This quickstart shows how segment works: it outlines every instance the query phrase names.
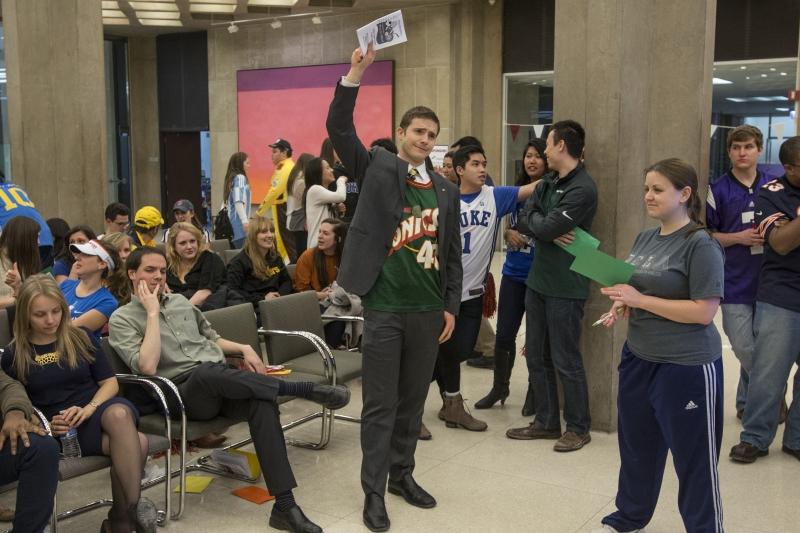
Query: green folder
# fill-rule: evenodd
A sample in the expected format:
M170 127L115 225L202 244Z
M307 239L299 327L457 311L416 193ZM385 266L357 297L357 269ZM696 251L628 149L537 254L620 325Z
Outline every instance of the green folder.
M598 250L582 250L577 256L569 269L593 280L606 287L620 283L628 283L635 269L633 265L624 262L606 254Z
M586 252L596 251L600 244L599 240L584 230L579 227L575 227L575 237L572 243L564 247L563 249L572 255L577 257Z

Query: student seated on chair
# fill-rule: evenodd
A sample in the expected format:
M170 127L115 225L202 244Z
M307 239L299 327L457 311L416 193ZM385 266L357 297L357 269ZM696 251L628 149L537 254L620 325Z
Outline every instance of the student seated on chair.
M2 415L2 429L0 429L0 486L17 481L16 510L0 507L0 514L4 521L12 521L14 531L43 531L49 520L51 514L58 481L59 446L55 439L48 436L37 420L30 402L21 384L0 371L0 411Z
M241 252L231 259L227 267L227 282L229 290L245 300L252 303L258 313L258 302L275 298L292 293L292 282L284 263L276 248L273 220L263 217L256 217L250 221L244 246Z
M167 246L168 269L167 283L172 292L181 294L187 298L191 304L197 306L203 311L225 307L225 294L226 268L222 259L210 250L207 242L203 240L203 234L194 224L186 222L176 222L170 230Z
M148 448L146 437L137 431L138 411L128 400L116 396L119 386L111 366L95 337L85 330L71 324L67 303L54 279L48 275L34 275L24 282L18 295L16 319L14 323L14 339L2 355L2 368L10 376L22 382L33 404L49 419L53 435L59 437L76 428L82 456L104 455L110 457L112 462L111 473L113 505L103 526L103 531L132 531L154 533L156 529L157 507L148 499L140 496L141 475Z
M279 396L294 396L308 399L331 409L339 409L349 403L350 393L346 387L284 381L266 375L263 363L251 346L223 339L215 332L200 311L179 294L164 294L167 266L165 254L158 249L142 248L132 252L127 261L128 275L133 285L134 295L130 303L121 307L112 315L109 342L134 372L149 375L158 375L172 380L179 389L189 420L207 420L220 416L248 422L267 487L276 500L269 521L272 528L309 533L323 531L306 517L294 501L292 490L296 484L288 458L276 401ZM241 354L246 370L239 370L225 364L225 354Z
M315 290L322 312L330 302L329 298L335 282L342 256L346 234L346 224L336 219L327 218L320 223L316 247L305 250L298 260L295 272L294 289L298 292ZM346 323L333 321L325 324L325 332L326 342L334 347L342 344L342 338Z

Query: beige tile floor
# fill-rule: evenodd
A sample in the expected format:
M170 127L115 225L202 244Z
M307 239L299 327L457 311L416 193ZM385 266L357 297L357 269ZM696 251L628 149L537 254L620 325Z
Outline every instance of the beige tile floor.
M487 432L477 433L447 428L435 416L441 403L433 389L429 395L424 420L434 435L433 441L418 444L416 479L438 499L438 506L428 511L411 507L396 496L386 495L393 532L476 532L590 532L602 517L613 510L619 462L616 435L594 431L592 443L576 453L558 454L551 450L552 441L511 441L504 436L506 429L528 423L520 414L525 384L524 360L519 359L514 370L511 395L505 406L478 414L490 424ZM726 343L724 356L726 409L720 473L726 529L727 533L800 532L796 509L800 472L800 462L781 452L775 443L771 454L752 465L735 465L726 458L729 448L737 442L740 429L733 407L738 365ZM337 423L332 442L325 451L311 451L290 447L289 454L299 485L294 495L309 517L330 533L359 533L368 531L361 523L362 494L359 482L359 426L348 423ZM273 503L257 506L229 494L243 483L216 477L203 494L187 496L187 509L183 518L168 525L164 532L250 532L269 530L266 522ZM677 508L677 480L669 461L657 510L648 533L672 533L684 530ZM59 492L61 509L108 494L108 476L103 472L63 484ZM470 401L477 400L490 387L491 371L463 367L463 388ZM59 530L64 533L97 531L105 510L88 513L61 523ZM311 410L309 403L295 400L282 408L285 421ZM359 415L361 385L353 382L353 402L342 412ZM317 426L308 424L289 433L314 438ZM240 424L227 433L233 438L246 436L246 426ZM153 487L145 493L158 503L162 490ZM10 494L1 496L0 504L13 504ZM782 426L775 441L780 443Z

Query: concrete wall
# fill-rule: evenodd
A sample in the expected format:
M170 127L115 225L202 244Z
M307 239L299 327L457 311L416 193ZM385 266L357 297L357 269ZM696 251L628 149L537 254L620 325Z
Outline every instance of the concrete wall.
M102 219L108 187L106 106L103 35L101 13L96 0L2 0L2 9L6 50L9 128L14 181L25 188L41 213L46 217L60 216L73 224L88 223L96 226Z
M716 0L673 0L669 2L634 0L611 0L592 2L581 0L559 0L556 4L554 119L572 118L582 123L587 131L586 166L598 184L599 208L591 231L603 242L600 249L621 259L627 257L635 236L654 221L647 219L643 203L643 168L665 157L680 157L693 164L700 174L700 191L704 191L707 180ZM617 363L625 335L624 324L612 331L588 326L611 306L593 283L593 292L587 304L581 343L589 381L593 426L598 429L613 429L616 424Z
M154 36L130 37L128 41L130 115L132 163L132 205L134 209L143 205L161 206L161 182L157 83L156 40Z
M428 105L436 111L441 121L440 144L450 143L462 135L476 135L485 141L490 154L490 172L498 175L500 166L501 57L499 48L502 13L502 1L493 6L479 0L466 0L457 4L437 4L403 10L408 34L408 43L381 50L377 58L395 60L395 124L406 109L415 105ZM386 10L327 17L322 25L313 25L310 20L284 21L282 28L275 30L264 24L242 26L239 32L231 34L223 26L208 33L210 123L212 154L212 198L215 211L219 209L225 170L229 156L238 150L236 106L236 70L244 69L293 66L348 62L357 44L355 29L390 11Z

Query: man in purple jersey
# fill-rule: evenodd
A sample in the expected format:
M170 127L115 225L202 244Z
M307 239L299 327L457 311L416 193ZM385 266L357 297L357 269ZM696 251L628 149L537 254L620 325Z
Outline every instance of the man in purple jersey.
M750 369L752 364L755 341L753 324L756 293L763 255L763 239L754 225L755 205L759 190L767 180L767 176L757 170L758 160L763 148L763 136L758 128L748 125L735 127L728 135L727 148L732 167L709 187L706 209L706 219L708 228L725 249L725 264L724 297L722 305L723 328L741 365L740 377L736 398L737 416L741 419L746 403Z

